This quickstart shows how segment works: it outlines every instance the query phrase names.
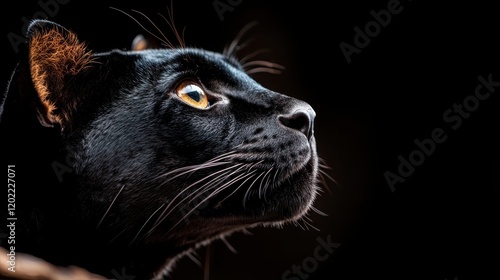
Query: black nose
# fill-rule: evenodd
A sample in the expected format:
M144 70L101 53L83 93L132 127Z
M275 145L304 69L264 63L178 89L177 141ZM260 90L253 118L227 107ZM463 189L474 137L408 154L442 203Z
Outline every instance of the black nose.
M311 138L314 132L314 127L313 129L315 114L314 110L310 107L300 108L296 109L293 113L286 115L280 115L278 118L279 122L285 126L302 132L309 140Z

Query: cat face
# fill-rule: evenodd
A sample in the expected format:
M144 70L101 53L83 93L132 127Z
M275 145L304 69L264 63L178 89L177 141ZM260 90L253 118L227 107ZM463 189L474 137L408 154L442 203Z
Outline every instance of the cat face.
M264 88L244 73L239 65L222 55L196 49L173 49L135 52L111 52L97 56L98 65L93 66L88 75L94 76L87 85L89 93L104 97L108 100L98 102L100 108L75 113L74 119L96 114L100 117L84 121L73 130L84 130L83 137L75 140L75 158L79 158L76 168L81 178L82 191L90 198L97 194L108 201L86 201L82 207L105 210L116 199L103 223L112 221L117 230L126 227L140 239L144 234L164 239L166 232L182 233L183 238L205 239L204 233L214 234L221 228L251 225L264 222L280 222L298 218L307 210L314 197L317 162L313 132L314 111L308 104ZM139 213L125 219L123 213L128 211Z
M312 201L315 190L316 154L313 133L314 110L305 103L263 88L243 72L236 64L219 54L199 50L185 49L181 50L154 50L135 53L114 52L98 57L100 63L119 71L108 71L106 76L98 74L88 86L94 94L102 88L116 88L112 99L100 103L104 108L90 114L99 114L98 118L84 122L84 137L76 140L75 157L81 158L76 167L81 179L82 189L91 197L98 193L107 198L107 203L87 201L84 206L99 207L103 210L118 196L107 218L116 222L124 211L133 211L141 214L125 220L126 224L117 227L136 225L154 229L161 235L175 227L186 228L185 236L201 237L212 228L296 219L306 211ZM131 84L115 83L130 80L130 72L141 73L141 77ZM204 221L210 221L209 228L205 228ZM190 226L203 223L194 230ZM98 95L110 95L109 91ZM131 202L127 197L136 197Z
M41 124L60 130L62 144L73 159L74 177L71 182L77 197L74 210L83 223L97 229L101 238L139 247L146 244L168 244L173 247L188 247L235 230L258 225L273 225L299 219L308 211L316 195L316 181L318 165L313 129L315 112L307 103L264 88L244 72L240 64L233 58L205 50L188 48L92 53L69 31L51 22L35 21L29 28L29 67L36 94L36 111Z

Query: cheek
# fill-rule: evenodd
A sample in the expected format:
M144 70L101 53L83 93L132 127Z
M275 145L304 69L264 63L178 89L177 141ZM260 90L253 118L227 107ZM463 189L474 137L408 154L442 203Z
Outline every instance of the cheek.
M164 125L161 133L164 141L170 148L172 152L187 159L194 158L198 161L203 159L207 160L225 151L229 145L229 139L233 130L231 123L231 117L216 116L205 111L193 114L192 112L177 115L172 117L170 121Z

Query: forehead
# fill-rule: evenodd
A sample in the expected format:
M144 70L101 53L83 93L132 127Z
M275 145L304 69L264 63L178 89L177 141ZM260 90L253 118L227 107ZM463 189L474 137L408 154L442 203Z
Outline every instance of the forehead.
M139 58L136 63L140 66L152 67L150 66L159 67L167 70L170 69L174 69L178 71L191 71L198 70L198 71L207 69L218 72L231 72L235 70L243 73L243 69L236 59L230 58L218 53L201 49L189 48L184 48L182 49L157 49L141 51L133 51L128 53L136 55Z
M248 91L249 89L256 90L264 90L264 88L249 76L245 72L236 59L227 57L222 54L200 49L187 48L183 49L163 49L129 52L138 57L136 63L136 67L142 72L150 73L155 80L170 83L178 82L183 79L195 79L209 87L218 87L222 85L236 89Z

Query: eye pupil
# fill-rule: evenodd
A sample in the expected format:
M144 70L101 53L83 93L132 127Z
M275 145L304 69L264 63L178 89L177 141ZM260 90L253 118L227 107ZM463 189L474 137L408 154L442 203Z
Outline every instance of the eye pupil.
M201 94L197 91L189 91L191 92L186 92L187 95L192 99L197 102L200 102L201 98Z
M184 102L193 107L200 109L204 109L208 108L210 104L207 96L202 88L198 84L188 81L181 84L177 87L176 92L177 96Z

